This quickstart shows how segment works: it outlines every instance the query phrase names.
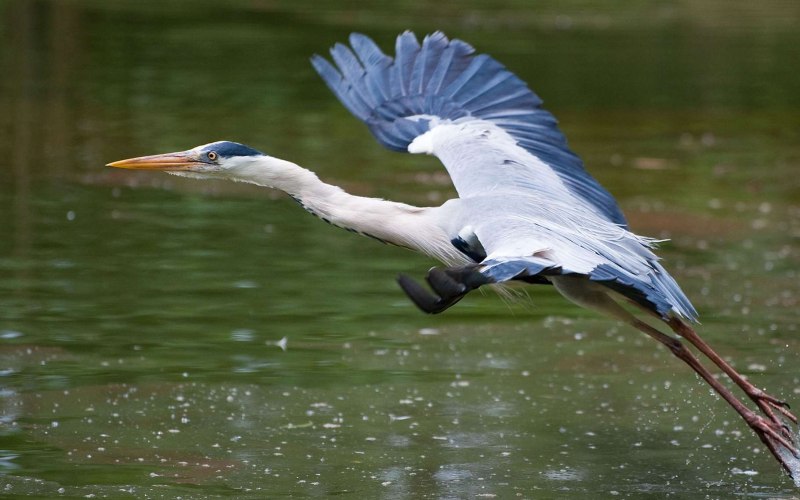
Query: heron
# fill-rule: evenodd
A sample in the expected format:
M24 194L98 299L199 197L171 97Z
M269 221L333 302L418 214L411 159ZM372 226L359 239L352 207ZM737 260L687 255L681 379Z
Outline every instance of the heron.
M364 34L352 33L348 45L337 43L330 49L331 61L315 54L310 63L344 106L367 126L379 143L394 151L437 156L449 174L458 196L438 206L423 207L350 194L297 164L232 141L217 141L184 151L133 158L109 163L109 167L151 170L200 179L227 179L282 190L309 212L327 223L388 243L420 252L443 263L426 272L427 287L404 274L398 275L399 286L418 308L431 315L447 310L476 288L515 282L550 285L571 302L632 326L660 343L687 365L738 413L796 482L800 481L800 456L793 426L798 422L787 403L756 387L710 347L695 331L698 312L653 251L656 240L634 234L615 199L585 168L581 159L571 150L553 115L542 107L542 100L517 76L488 54L478 54L470 44L437 32L419 39L409 30L396 37L394 58L384 53L373 40ZM682 340L687 341L742 390L758 410L748 407L710 371Z

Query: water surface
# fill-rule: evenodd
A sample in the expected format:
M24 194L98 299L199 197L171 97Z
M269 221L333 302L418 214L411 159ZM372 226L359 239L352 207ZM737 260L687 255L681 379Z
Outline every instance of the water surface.
M355 498L417 498L732 497L795 498L798 492L739 418L666 351L634 331L568 304L549 289L530 288L528 296L510 304L491 293L474 293L443 315L429 318L415 310L393 281L399 271L422 277L433 261L320 224L283 196L265 189L106 169L104 163L125 157L177 150L220 139L237 140L312 168L323 178L356 193L424 205L444 202L454 194L437 161L384 151L318 80L307 60L354 31L369 33L388 51L396 34L410 27L420 34L440 29L492 54L533 85L592 171L618 198L636 232L670 240L659 251L702 315L702 334L751 379L800 406L800 338L798 330L800 210L800 30L800 10L795 2L624 2L615 8L598 8L582 2L467 2L460 6L394 1L370 10L316 2L132 2L0 0L0 105L0 324L0 487L11 496L176 497L345 496Z

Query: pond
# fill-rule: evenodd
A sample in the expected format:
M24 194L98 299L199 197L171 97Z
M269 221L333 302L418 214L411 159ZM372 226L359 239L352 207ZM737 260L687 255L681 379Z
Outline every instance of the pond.
M581 2L388 2L366 8L338 2L235 0L231 2L0 0L0 105L0 336L0 491L11 497L173 498L262 497L433 498L699 498L797 498L798 490L734 412L663 348L631 329L569 304L548 287L529 287L515 300L475 292L442 315L429 317L417 311L394 282L400 271L421 278L434 261L320 223L280 193L260 188L104 168L120 158L185 149L218 139L239 141L313 169L324 179L357 194L433 206L455 195L437 159L389 153L341 106L310 67L309 59L355 31L367 33L389 52L396 34L410 28L420 35L439 29L495 56L538 91L591 172L617 197L636 233L666 239L658 253L700 311L702 335L756 384L800 406L800 72L800 9L796 2L623 2L605 8Z

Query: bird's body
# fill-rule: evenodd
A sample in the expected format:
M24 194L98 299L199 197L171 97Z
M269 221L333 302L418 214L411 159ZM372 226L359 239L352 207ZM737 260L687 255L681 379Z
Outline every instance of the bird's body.
M334 93L355 116L365 122L378 141L393 150L437 156L449 173L459 196L435 207L421 207L353 195L324 182L308 169L239 144L221 140L183 152L131 159L109 164L114 167L156 169L190 177L230 179L284 190L311 213L330 224L429 255L447 266L430 270L427 279L433 294L406 276L399 277L400 286L419 307L429 313L442 312L478 286L511 282L548 283L573 302L622 320L661 342L690 366L741 414L788 471L799 466L793 434L786 432L781 417L797 422L780 401L763 393L737 373L699 338L689 324L698 318L694 307L651 250L655 241L632 233L616 201L584 168L580 159L570 149L553 116L541 107L541 100L517 77L488 55L477 55L470 45L435 32L420 42L408 31L397 38L395 58L385 55L370 38L355 33L350 39L352 49L338 43L331 51L335 66L317 55L311 62ZM766 419L750 411L716 380L680 342L638 319L634 312L643 310L658 318L700 350L736 382L759 407Z

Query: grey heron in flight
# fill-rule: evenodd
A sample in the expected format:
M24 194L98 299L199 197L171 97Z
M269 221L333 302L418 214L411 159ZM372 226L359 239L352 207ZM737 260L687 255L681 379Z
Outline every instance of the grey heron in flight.
M436 32L420 41L409 31L397 37L395 57L385 55L368 36L352 34L349 47L339 43L330 50L334 65L319 55L312 58L313 66L346 108L363 121L381 144L396 151L437 156L449 173L459 197L434 207L418 207L385 200L351 195L298 165L235 142L219 141L180 152L110 162L110 167L162 170L172 174L204 179L227 179L280 189L295 199L309 212L331 224L426 254L445 264L430 270L426 278L430 290L403 274L397 281L416 306L428 313L439 313L455 304L470 291L485 285L512 282L551 284L568 300L626 323L657 340L688 365L739 413L796 482L800 473L797 439L791 426L798 422L786 403L758 389L705 343L691 326L698 319L694 307L652 251L654 240L633 234L613 197L586 171L580 158L571 151L552 114L541 107L542 101L523 81L487 54L477 54L469 44ZM758 407L759 413L746 406L702 364L678 337L685 339L730 377ZM634 314L656 317L676 335L667 334Z

